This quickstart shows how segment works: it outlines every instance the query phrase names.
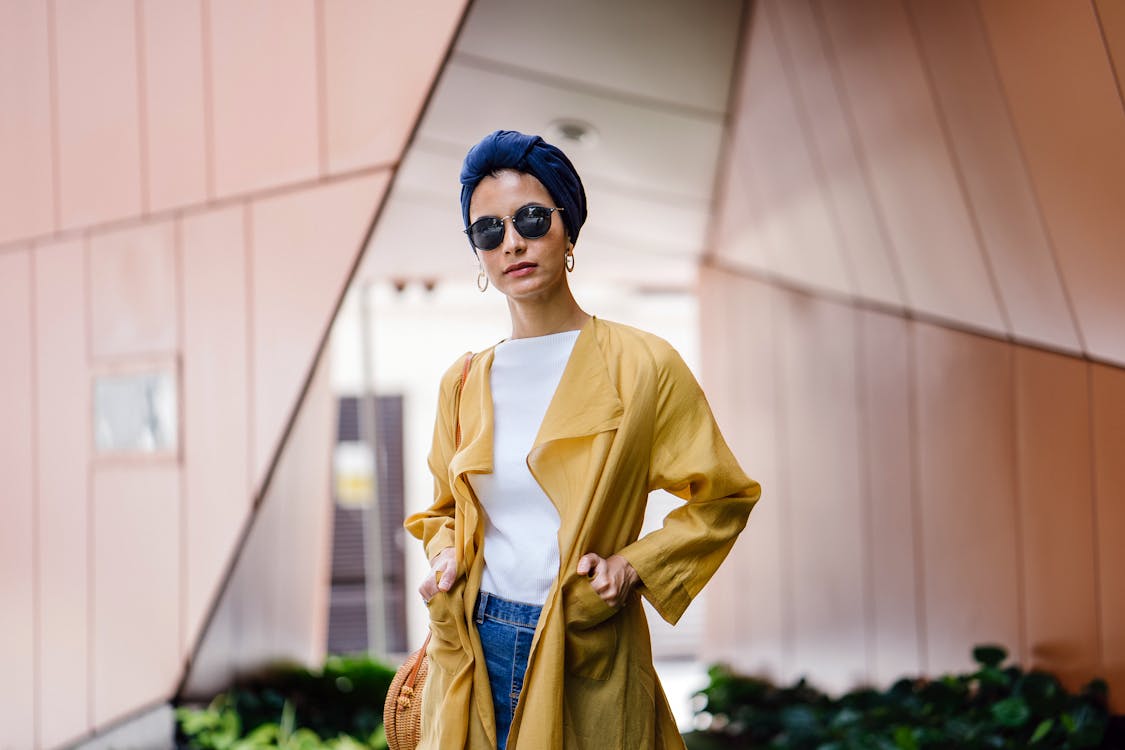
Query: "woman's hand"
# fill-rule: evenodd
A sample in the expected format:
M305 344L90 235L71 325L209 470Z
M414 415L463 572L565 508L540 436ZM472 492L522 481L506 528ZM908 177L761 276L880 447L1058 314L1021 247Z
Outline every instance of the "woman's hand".
M418 590L424 602L428 602L438 592L447 592L451 589L456 577L456 563L454 547L450 546L440 551L430 561L432 574L425 579Z
M595 553L587 553L580 558L576 571L579 575L589 576L591 585L595 591L610 607L619 608L627 602L630 594L640 579L634 568L624 557L616 554L604 559Z

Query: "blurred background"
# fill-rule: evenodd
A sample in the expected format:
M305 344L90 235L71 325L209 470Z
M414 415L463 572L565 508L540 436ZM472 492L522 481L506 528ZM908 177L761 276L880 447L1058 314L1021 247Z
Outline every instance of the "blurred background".
M672 342L700 377L729 443L766 493L725 566L675 630L652 617L655 651L677 701L714 661L783 681L805 675L831 690L968 667L974 643L1002 643L1019 663L1053 670L1069 688L1102 675L1118 712L1125 703L1125 433L1125 5L1118 0L575 0L433 0L417 4L379 0L1 0L0 5L0 692L0 748L110 747L116 737L166 734L169 702L211 695L239 676L279 660L318 666L329 653L369 652L393 662L421 642L427 619L414 591L427 563L400 523L431 500L427 455L440 374L466 351L484 349L509 334L505 300L475 287L476 263L461 231L457 176L464 151L497 127L540 133L570 154L585 182L591 207L571 284L586 311L653 331ZM652 523L674 502L654 495Z

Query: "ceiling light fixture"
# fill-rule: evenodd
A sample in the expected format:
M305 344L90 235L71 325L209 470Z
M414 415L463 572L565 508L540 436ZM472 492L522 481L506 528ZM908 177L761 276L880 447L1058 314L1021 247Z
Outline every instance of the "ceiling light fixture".
M595 128L590 124L581 120L564 118L553 121L547 126L546 130L549 140L587 148L594 146L598 139L598 134Z

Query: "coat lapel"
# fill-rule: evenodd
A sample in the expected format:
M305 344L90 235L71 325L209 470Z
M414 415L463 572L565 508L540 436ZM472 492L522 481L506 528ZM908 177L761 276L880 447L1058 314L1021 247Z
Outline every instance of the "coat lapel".
M450 464L454 477L469 473L488 473L492 472L493 426L493 410L490 383L490 371L495 351L490 348L474 358L461 395L459 414L462 440L460 449L453 455Z
M579 334L558 386L541 424L530 455L534 457L544 446L554 441L588 436L617 428L625 411L615 385L609 374L603 353L598 343L596 327L599 321L592 317Z
M624 408L608 370L597 336L597 319L591 318L581 331L538 431L530 456L534 457L545 446L554 441L588 436L617 428L624 413ZM493 471L493 414L490 373L495 350L489 348L474 360L461 395L460 416L463 446L454 454L451 464L454 476L475 472L486 473Z

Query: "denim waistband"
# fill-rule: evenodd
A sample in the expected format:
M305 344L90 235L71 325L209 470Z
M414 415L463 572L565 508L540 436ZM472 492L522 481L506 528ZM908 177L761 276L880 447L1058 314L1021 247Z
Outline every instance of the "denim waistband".
M475 621L480 624L486 618L516 626L532 628L536 627L542 606L507 600L487 592L482 591L478 596L475 612Z

